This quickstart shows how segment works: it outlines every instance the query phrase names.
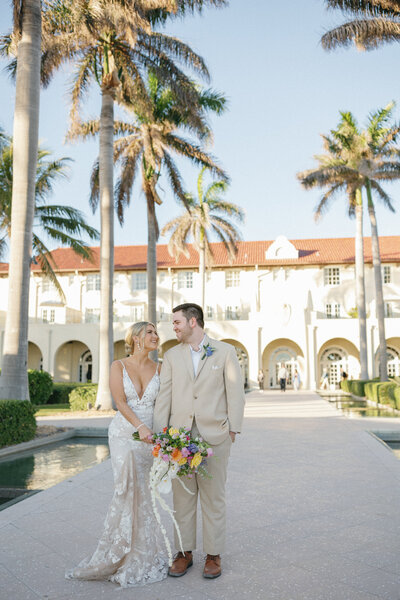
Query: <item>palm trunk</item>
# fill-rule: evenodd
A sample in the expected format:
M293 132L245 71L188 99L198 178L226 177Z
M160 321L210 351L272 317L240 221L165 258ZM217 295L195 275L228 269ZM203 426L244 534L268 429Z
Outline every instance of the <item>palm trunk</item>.
M204 241L200 243L199 262L199 270L201 289L201 305L204 311L206 311L205 302L205 246Z
M367 184L368 209L371 227L371 235L372 253L374 273L375 292L376 302L376 315L378 323L379 339L379 375L381 381L388 381L387 368L387 351L385 329L384 303L383 292L379 243L375 210L372 197L369 180Z
M357 190L356 195L356 206L355 210L356 216L355 260L356 280L356 291L359 326L360 352L361 380L368 380L368 365L367 342L366 310L365 295L364 255L363 238L363 211L361 190Z
M112 93L103 88L100 124L100 138L99 171L101 220L100 263L101 290L100 295L100 328L99 351L99 372L98 391L95 405L104 410L112 408L112 399L109 386L109 376L110 366L113 359L113 283L114 261L114 213L113 190L113 136L114 114L114 102Z
M0 380L0 399L29 399L27 371L30 268L32 249L32 234L35 200L35 187L37 160L39 119L41 39L41 0L25 0L23 6L22 35L18 47L18 51L13 139L13 176L9 278L8 308L6 318L2 368L2 374Z
M147 264L147 275L148 297L148 320L155 325L157 324L157 255L156 257L157 228L154 202L148 199L147 204L148 230ZM157 361L157 351L153 351L150 357Z

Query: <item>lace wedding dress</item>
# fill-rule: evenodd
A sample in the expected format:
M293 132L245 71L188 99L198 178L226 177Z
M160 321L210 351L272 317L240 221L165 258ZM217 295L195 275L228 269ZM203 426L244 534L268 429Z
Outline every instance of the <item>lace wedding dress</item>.
M106 579L117 583L124 587L138 586L159 581L166 577L168 568L168 558L166 553L162 534L153 513L149 487L149 473L152 463L151 446L141 442L133 441L132 435L136 430L124 417L121 413L117 412L109 427L109 442L114 479L115 491L105 519L104 530L93 555L85 559L75 568L66 572L66 577L72 579L95 580ZM154 375L140 399L132 382L123 364L123 386L128 404L143 423L152 429L153 410L160 383L158 372Z

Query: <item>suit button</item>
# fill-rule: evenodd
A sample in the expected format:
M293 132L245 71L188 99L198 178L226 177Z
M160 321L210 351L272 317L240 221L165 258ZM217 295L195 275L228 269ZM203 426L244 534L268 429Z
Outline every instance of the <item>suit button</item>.
M194 395L194 399L197 399L198 397L198 395Z
M192 419L193 417L193 415L189 415L189 418Z

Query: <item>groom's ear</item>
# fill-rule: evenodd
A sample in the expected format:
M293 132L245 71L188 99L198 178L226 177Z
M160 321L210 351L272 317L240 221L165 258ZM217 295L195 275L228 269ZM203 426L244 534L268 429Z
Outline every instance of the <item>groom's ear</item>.
M195 317L191 317L189 321L189 323L190 327L194 328L196 326L197 322L197 321Z

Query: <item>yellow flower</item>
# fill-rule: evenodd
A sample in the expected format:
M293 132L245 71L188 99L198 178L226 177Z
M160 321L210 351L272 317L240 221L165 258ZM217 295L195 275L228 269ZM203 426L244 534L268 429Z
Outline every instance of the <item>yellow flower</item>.
M187 463L187 459L186 457L182 457L178 462L179 465L183 465Z
M191 463L191 468L195 468L199 466L200 465L202 461L202 457L200 453L198 451L193 457Z
M175 434L179 434L179 430L175 428L170 427L170 428L168 432L170 436L171 436Z

